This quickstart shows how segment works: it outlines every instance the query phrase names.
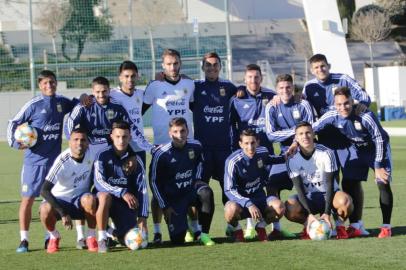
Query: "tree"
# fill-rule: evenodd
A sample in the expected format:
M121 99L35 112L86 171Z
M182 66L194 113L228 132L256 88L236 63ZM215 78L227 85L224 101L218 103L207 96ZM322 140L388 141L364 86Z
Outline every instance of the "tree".
M393 25L391 33L391 37L399 41L400 40L404 40L406 36L406 0L376 0L376 3L385 9L394 25Z
M351 19L355 11L356 6L355 5L355 1L353 0L337 0L337 4L339 11L340 17L342 21L345 19L347 20L348 26L349 27L350 27Z
M62 38L62 53L65 59L71 62L72 58L68 56L66 51L68 43L76 44L77 48L76 56L72 59L75 61L79 60L84 48L86 41L103 41L111 39L113 29L111 24L111 20L107 10L101 9L101 0L88 0L84 1L78 0L69 0L70 9L69 16L61 30L59 31ZM100 11L97 15L95 11Z
M357 38L361 40L367 44L369 48L371 65L373 68L373 58L372 45L377 42L386 39L389 35L391 31L391 23L390 19L388 15L383 8L375 5L367 5L357 11L354 15L352 19L352 23L351 32L355 38Z
M42 16L38 19L37 19L36 23L44 27L47 34L51 37L54 55L55 55L56 67L56 73L58 77L58 56L56 46L56 38L58 33L65 24L67 19L70 15L70 9L66 2L59 3L54 1L49 0L46 4L44 3L41 7L42 12Z

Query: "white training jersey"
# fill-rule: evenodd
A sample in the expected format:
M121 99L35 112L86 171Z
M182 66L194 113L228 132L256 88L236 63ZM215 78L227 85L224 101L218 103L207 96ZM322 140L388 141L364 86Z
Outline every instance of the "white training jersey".
M86 192L90 192L94 158L88 148L81 163L78 162L72 159L70 149L68 148L59 155L54 162L45 180L54 184L51 193L56 197L61 197L74 198Z
M135 89L132 95L130 96L120 90L119 86L118 88L111 89L110 96L114 102L119 104L124 107L133 123L144 136L144 130L142 114L142 107L144 94L144 90L139 89ZM135 152L143 151L133 139L131 145ZM132 130L132 138L136 138L135 130Z
M334 154L331 150L324 146L323 145L315 144L315 150L313 154L310 158L303 156L299 151L291 158L287 162L287 167L290 178L294 178L299 176L303 182L306 195L307 194L315 192L326 192L326 173L329 173L337 171L337 166ZM338 188L336 181L334 181L334 190L337 190Z
M151 121L154 134L154 144L164 144L169 142L170 140L168 133L168 125L170 120L176 117L182 117L186 119L189 130L189 138L193 138L192 113L189 108L189 103L193 102L194 82L193 80L181 78L180 81L175 84L165 81L159 81L157 80L150 82L145 90L144 99L144 103L147 104L152 105L152 117Z

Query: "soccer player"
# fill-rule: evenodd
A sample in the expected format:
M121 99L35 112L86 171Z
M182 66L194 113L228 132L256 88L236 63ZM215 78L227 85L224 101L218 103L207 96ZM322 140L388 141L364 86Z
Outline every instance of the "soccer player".
M283 157L271 158L267 149L264 147L259 146L259 141L257 133L250 129L241 132L239 143L241 149L234 152L227 158L225 165L224 187L226 195L229 199L225 206L225 221L233 226L233 233L235 241L240 242L245 241L242 229L238 223L239 220L250 217L258 221L255 229L260 241L267 241L267 236L265 228L266 225L279 220L284 214L284 205L276 196L267 196L264 189L267 184L270 170L273 163L280 162L284 162Z
M79 128L73 130L69 140L69 148L62 152L56 159L42 185L41 196L46 200L40 204L40 217L45 229L49 232L50 240L47 249L47 253L56 253L59 249L60 235L55 226L58 219L61 219L65 228L72 229L72 219L82 220L86 218L88 225L88 236L86 242L89 252L97 252L97 241L95 237L96 217L97 202L94 195L90 193L90 188L93 184L93 165L94 157L92 157L88 148L88 139L86 134L86 130Z
M202 174L202 145L197 141L192 139L188 139L188 127L187 122L184 118L176 117L169 122L169 135L172 141L161 146L153 153L150 170L150 179L153 193L163 211L168 228L170 239L173 244L184 244L186 232L188 228L187 219L187 213L190 206L193 205L197 207L198 213L198 221L202 228L198 240L204 245L210 246L216 244L210 239L209 232L214 210L214 202L213 193L210 187L201 180Z
M337 239L344 239L349 238L343 225L353 208L351 197L346 193L338 190L338 185L334 179L337 169L334 152L322 145L314 143L314 134L311 124L306 122L302 122L296 125L295 132L295 138L299 146L299 151L292 157L287 162L288 171L297 192L297 194L290 197L286 203L286 211L285 215L288 220L298 223L303 224L304 228L301 237L303 239L309 239L308 232L310 224L316 220L315 214L320 214L320 219L325 220L331 227L331 210L336 211L339 218L336 222Z
M338 87L344 86L349 88L354 101L357 105L356 112L359 113L365 110L370 104L370 98L366 92L355 80L344 74L336 73L330 73L330 66L325 55L321 54L315 54L309 59L311 72L316 77L304 84L303 95L308 102L315 108L317 114L316 117L319 118L328 111L334 109L334 90ZM318 133L318 142L336 151L336 157L345 156L351 143L343 134L333 127L329 126ZM362 217L363 195L363 191L360 182L343 182L343 190L350 194L353 200L354 206L354 212L350 218L350 222L357 222L361 224L361 230L363 235L370 235L364 228L362 220L352 220L356 217ZM338 163L342 158L337 159Z
M269 141L274 142L280 142L281 155L285 155L294 138L294 134L292 134L297 124L303 121L313 123L314 116L312 106L305 100L295 101L293 90L294 92L293 78L288 74L281 74L276 77L276 88L277 96L281 101L275 105L268 103L265 110L266 124L266 131ZM286 163L272 165L270 180L267 186L268 194L271 194L280 198L280 191L286 189L291 191L293 184L287 172ZM273 224L273 230L270 235L270 238L280 238L284 236L290 237L295 236L284 230L281 229L279 222Z
M126 169L126 158L136 155L129 146L131 139L130 125L126 122L122 121L115 121L112 125L111 136L112 144L99 152L94 163L95 183L96 190L98 191L97 196L99 203L96 216L98 231L98 253L104 253L108 251L107 238L107 234L106 229L109 216L116 226L116 234L120 242L123 242L126 233L132 228L138 226L142 233L143 237L147 237L147 222L149 202L144 165L140 157L136 156L137 162L133 171L129 173Z
M164 80L155 80L150 82L145 90L142 112L143 115L152 105L152 118L151 122L154 135L154 145L166 144L172 140L168 134L168 124L170 120L176 117L182 117L186 119L189 127L192 127L192 114L190 110L190 104L193 100L194 84L193 80L180 77L181 57L179 52L173 49L165 49L162 55L162 66L164 73ZM151 203L151 207L154 226L154 243L162 243L162 236L160 226L162 216L162 212L153 196ZM191 129L189 133L189 138L193 138L193 133Z
M112 122L119 120L123 120L129 122L131 125L131 129L134 136L132 139L135 140L139 147L150 152L152 146L144 137L137 127L131 120L126 110L119 104L112 101L109 96L109 81L103 77L97 77L93 79L92 86L92 93L96 101L89 106L86 106L79 104L75 107L67 120L68 133L70 133L73 128L79 125L87 130L90 143L89 148L93 155L96 155L98 151L108 145L110 141L109 135L111 131Z
M63 121L65 114L69 113L74 105L72 101L64 96L56 95L57 82L55 74L51 71L47 70L42 70L38 76L37 80L41 94L28 101L20 110L13 119L9 121L7 133L8 142L11 147L18 149L25 149L23 166L21 176L21 193L22 197L19 212L19 216L20 234L21 242L16 251L20 253L28 252L29 230L32 214L32 206L35 198L39 196L42 184L52 164L61 151L61 141ZM25 147L13 138L16 127L26 122L37 130L38 134L37 144L30 148Z
M265 124L265 108L269 101L277 94L272 90L261 87L262 75L260 67L255 64L250 64L246 66L245 76L244 78L246 86L239 87L239 91L244 95L236 97L231 100L230 111L231 138L233 150L239 149L239 134L244 130L248 128L253 129L258 136L260 145L266 147L271 154L274 153L272 143L267 139ZM252 219L248 218L247 221L247 227L245 233L246 238L249 239L255 237L255 231Z
M352 144L348 151L347 156L343 160L343 187L347 189L350 196L353 191L348 184L355 182L360 185L361 181L366 181L368 177L368 168L374 169L375 174L375 180L379 190L380 196L380 205L382 214L383 222L378 238L386 238L391 236L391 227L390 223L393 204L393 197L390 184L392 171L391 153L389 139L388 135L372 112L367 110L359 114L355 113L354 102L352 98L350 89L346 87L338 87L334 93L334 100L336 110L325 113L314 125L315 132L321 131L328 126L334 126L352 142ZM360 224L355 221L362 217L357 215L353 220L347 231L351 237L361 236ZM363 213L360 209L353 209L358 213ZM358 205L354 207L363 207Z
M110 94L111 100L115 103L122 105L127 112L131 120L141 134L144 136L144 128L142 114L142 107L143 101L144 91L136 88L136 81L138 78L138 69L135 63L131 61L125 61L120 64L119 70L119 76L120 86L111 90ZM133 139L130 143L131 147L142 160L145 166L146 157L146 153L137 143L134 138L138 137L134 128L131 135Z

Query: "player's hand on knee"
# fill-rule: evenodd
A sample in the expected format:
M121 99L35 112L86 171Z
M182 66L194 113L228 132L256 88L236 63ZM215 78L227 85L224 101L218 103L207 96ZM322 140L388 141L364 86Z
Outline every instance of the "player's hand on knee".
M177 215L177 214L173 208L171 207L167 207L169 208L163 209L163 211L164 217L167 224L171 224L171 216L173 215Z
M325 214L321 215L320 219L324 220L329 226L331 228L332 228L331 219L330 220L330 215L323 213Z
M375 168L375 178L377 182L381 181L382 183L387 184L388 184L390 173L385 170L385 168Z
M134 209L138 208L138 201L136 197L131 193L130 192L126 192L123 196L124 201L127 203L130 209Z
M63 225L65 229L70 230L71 230L73 226L72 224L72 220L70 216L68 215L64 215L64 217L63 215L61 219L62 221L62 225Z
M253 204L254 205L249 206L248 209L251 216L254 220L257 220L262 219L262 215L260 210Z

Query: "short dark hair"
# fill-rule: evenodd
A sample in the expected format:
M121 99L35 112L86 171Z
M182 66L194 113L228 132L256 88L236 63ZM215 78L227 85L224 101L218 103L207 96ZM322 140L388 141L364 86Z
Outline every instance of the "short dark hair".
M202 61L202 67L203 67L205 63L208 58L216 58L218 61L221 67L221 60L219 56L216 52L212 51L213 52L209 52L204 55Z
M166 56L170 56L177 57L180 61L181 57L180 54L177 50L173 49L170 49L168 48L164 50L161 57L162 61L163 61Z
M310 56L309 63L311 64L317 62L325 61L323 62L328 63L326 56L322 54L316 54L314 55L311 57Z
M295 133L297 129L301 127L308 127L312 128L312 126L309 122L305 121L302 121L298 123L295 128Z
M250 137L255 137L256 140L258 140L258 136L256 132L252 129L249 128L244 130L240 133L239 140L242 141L243 136Z
M281 74L277 76L276 79L276 84L278 84L280 82L286 81L292 83L293 85L293 79L291 75L289 74Z
M123 120L117 120L112 123L112 127L111 132L115 129L122 129L131 131L130 130L130 124L127 122Z
M99 76L95 78L94 78L92 82L92 87L94 87L96 85L103 85L109 87L110 87L110 84L108 79L104 77L100 76Z
M85 134L87 138L87 130L85 128L78 126L80 127L75 127L71 132L71 134L76 133L78 133Z
M262 76L262 74L260 66L256 64L248 64L246 67L245 72L253 70L258 71L261 76Z
M169 128L173 127L174 126L180 126L185 125L188 130L188 127L186 119L182 117L176 117L172 119L169 122Z
M343 95L347 98L352 98L351 92L348 87L337 87L339 88L335 89L334 93L334 97L338 95Z
M47 78L51 78L55 80L55 81L57 80L56 77L55 73L49 70L43 70L38 74L37 78L37 82L40 83L43 79Z
M119 69L119 73L120 75L123 70L133 70L137 73L138 73L138 69L137 65L133 62L128 60L125 61L124 61L120 64Z

